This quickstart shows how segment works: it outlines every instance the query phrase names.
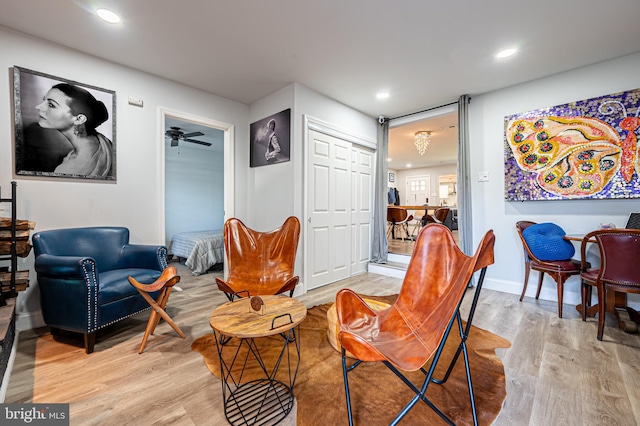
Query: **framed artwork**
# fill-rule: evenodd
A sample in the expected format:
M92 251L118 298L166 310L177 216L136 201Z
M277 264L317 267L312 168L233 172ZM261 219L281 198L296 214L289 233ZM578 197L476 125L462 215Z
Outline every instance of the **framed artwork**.
M604 96L507 116L504 120L505 196L506 201L584 199L603 199L640 198L640 168L638 158L638 135L640 131L640 88Z
M272 115L250 124L250 167L256 167L285 162L290 161L290 133L291 109L287 109L276 114Z
M389 182L395 182L395 173L389 173Z
M15 175L116 181L116 95L113 91L14 66L13 70L15 137Z

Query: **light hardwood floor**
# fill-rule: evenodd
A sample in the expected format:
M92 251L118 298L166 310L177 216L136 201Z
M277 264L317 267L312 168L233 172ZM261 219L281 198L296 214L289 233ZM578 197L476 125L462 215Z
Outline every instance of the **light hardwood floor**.
M34 402L41 403L70 402L71 425L224 425L220 383L207 369L200 354L189 349L193 340L209 332L208 318L212 310L226 300L213 284L212 274L210 282L201 276L195 286L184 285L185 290L171 294L168 312L188 337L182 340L164 321L159 325L156 334L150 337L144 354L137 353L148 315L142 314L120 323L98 338L94 354L85 355L81 340L73 336L53 339L47 328L20 333L17 354L5 399L6 403ZM516 295L483 290L473 324L511 340L512 348L497 351L505 366L508 397L495 425L640 425L640 336L625 334L615 328L614 319L608 319L603 342L596 341L596 323L594 319L582 322L573 306L565 305L563 319L557 318L556 303L527 298L521 303ZM402 280L366 273L313 291L299 298L309 307L334 300L338 288L349 287L363 294L396 294ZM465 297L464 312L468 310L472 295ZM190 277L181 272L185 285Z

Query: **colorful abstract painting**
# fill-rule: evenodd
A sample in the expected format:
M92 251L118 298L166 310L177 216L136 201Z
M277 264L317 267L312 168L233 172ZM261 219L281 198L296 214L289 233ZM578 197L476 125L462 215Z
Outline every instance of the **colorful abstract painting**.
M505 196L506 201L584 199L640 198L640 168L638 158L638 135L640 131L640 89L633 90L547 108L506 116L504 120Z

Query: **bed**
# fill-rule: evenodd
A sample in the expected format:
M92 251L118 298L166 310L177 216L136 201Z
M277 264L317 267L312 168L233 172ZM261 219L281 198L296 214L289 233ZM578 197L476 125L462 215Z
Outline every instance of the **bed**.
M194 275L198 275L206 273L213 265L223 263L224 259L224 242L222 230L209 230L205 231L201 231L177 233L173 235L170 249L170 253L177 257L186 259L185 265L190 268Z

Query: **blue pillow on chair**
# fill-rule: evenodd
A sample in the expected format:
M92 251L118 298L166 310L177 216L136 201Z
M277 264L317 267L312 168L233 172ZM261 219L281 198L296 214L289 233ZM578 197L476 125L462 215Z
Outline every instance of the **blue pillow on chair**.
M553 223L537 223L526 228L521 232L524 238L531 251L539 260L550 261L566 260L571 258L575 253L575 248L572 243L564 239L565 231L559 226Z

